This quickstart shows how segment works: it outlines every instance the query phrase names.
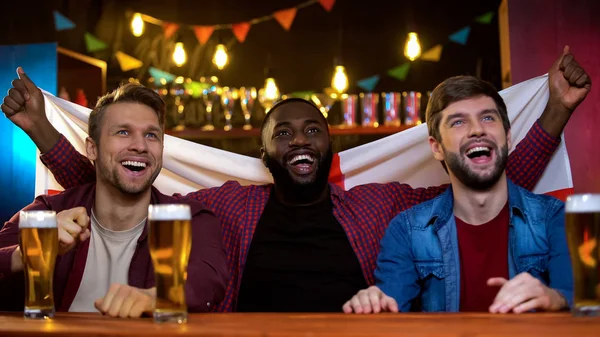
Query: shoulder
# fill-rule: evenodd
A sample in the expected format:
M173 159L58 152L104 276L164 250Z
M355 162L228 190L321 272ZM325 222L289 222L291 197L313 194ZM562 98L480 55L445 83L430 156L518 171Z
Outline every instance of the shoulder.
M45 202L52 210L59 211L80 206L85 206L87 202L95 197L95 190L96 184L94 182L67 189L60 193L53 195L41 195L36 198L36 201Z
M540 215L549 214L564 211L564 202L550 195L533 193L519 186L512 184L515 193L511 193L510 199L514 202L515 200L522 208L526 209L528 213Z

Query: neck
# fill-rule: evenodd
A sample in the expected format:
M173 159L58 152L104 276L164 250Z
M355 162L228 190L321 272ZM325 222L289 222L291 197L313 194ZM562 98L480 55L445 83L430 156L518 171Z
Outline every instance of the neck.
M106 228L115 231L122 231L130 229L134 227L147 217L148 207L150 203L151 189L137 194L127 194L120 191L113 186L100 183L97 183L95 196L94 213L98 221Z
M506 175L504 172L499 180L492 187L487 190L482 191L473 189L466 186L459 181L455 177L451 176L451 180L454 202L453 211L455 216L468 224L477 225L485 224L496 217L505 205L508 199L508 189L507 184Z
M328 197L330 193L328 184L317 193L303 193L299 190L293 191L285 191L281 188L277 188L277 185L274 186L274 190L277 200L281 203L285 205L294 206L309 206L320 202L324 200Z

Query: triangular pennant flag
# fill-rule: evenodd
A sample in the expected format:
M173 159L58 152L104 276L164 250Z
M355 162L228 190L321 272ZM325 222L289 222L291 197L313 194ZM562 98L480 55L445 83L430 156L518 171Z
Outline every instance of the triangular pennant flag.
M467 26L452 34L449 37L450 40L457 43L462 45L466 45L467 40L470 32L470 26Z
M443 48L441 44L438 44L422 54L420 58L420 59L428 61L438 62L440 59L442 51Z
M197 98L201 96L204 89L210 88L210 84L201 82L191 81L193 82L188 82L184 83L184 88L189 92L191 92L191 96L195 98Z
M246 22L242 23L233 24L232 26L232 30L235 36L240 43L243 43L249 31L250 27L250 23Z
M93 35L87 32L86 32L84 36L85 41L87 50L89 52L94 52L102 50L107 48L107 47L106 43L97 38Z
M143 62L142 61L135 58L120 51L117 51L115 55L122 71L125 72L131 70L136 69L142 66Z
M301 98L308 100L312 94L313 95L315 92L313 91L300 91L296 92L293 92L289 94L290 97Z
M280 10L273 13L274 18L275 18L286 31L289 31L294 19L297 12L297 8L290 8L288 9Z
M56 11L53 11L54 18L55 28L57 31L67 30L71 29L75 27L75 24L70 20L59 12L55 10Z
M172 82L176 77L176 76L172 74L150 66L149 71L150 75L156 79L159 79L164 78L168 84L169 83Z
M375 75L358 81L357 84L359 87L369 92L371 92L374 90L380 79L380 75Z
M330 12L332 9L335 3L335 0L319 0L320 3L324 9L328 12Z
M387 74L397 79L402 81L405 80L408 74L410 67L410 63L405 63L388 71Z
M475 20L480 23L483 24L489 24L491 23L494 16L494 14L493 10L482 15L477 17Z
M210 38L214 30L214 26L194 26L194 32L200 44L204 45Z
M170 39L173 35L179 28L179 25L175 23L165 22L162 25L164 32L165 37L166 39Z

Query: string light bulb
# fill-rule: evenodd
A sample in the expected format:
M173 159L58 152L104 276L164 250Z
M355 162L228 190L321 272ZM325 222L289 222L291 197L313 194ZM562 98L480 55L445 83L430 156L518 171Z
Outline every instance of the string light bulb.
M143 34L144 30L144 22L140 13L135 13L132 19L131 26L132 32L134 36L139 37Z
M348 88L348 79L345 68L344 66L339 65L335 67L335 71L332 80L331 85L334 90L339 94L341 94L345 92Z
M173 60L175 64L179 67L186 63L187 59L187 56L182 42L178 42L175 44L175 48L173 54Z
M228 56L226 47L222 44L218 44L216 47L215 53L212 60L216 67L220 70L221 70L225 67L228 62Z
M404 55L411 61L413 61L418 58L421 54L421 48L419 40L417 33L411 31L408 35L404 51Z
M274 104L280 97L280 93L274 78L269 76L265 81L264 87L260 89L258 95L259 101L264 108L266 114Z

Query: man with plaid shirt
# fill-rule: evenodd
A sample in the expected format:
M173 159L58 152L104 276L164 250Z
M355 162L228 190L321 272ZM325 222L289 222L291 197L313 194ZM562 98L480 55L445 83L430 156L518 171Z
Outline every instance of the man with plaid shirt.
M315 106L306 100L290 99L277 103L265 117L262 127L262 160L273 175L274 184L242 186L237 182L229 181L219 187L200 190L187 195L202 202L215 212L221 220L224 245L226 249L231 276L224 301L217 307L217 311L303 312L318 311L340 311L341 305L359 290L374 284L374 272L380 241L388 224L398 213L440 194L447 186L414 189L406 184L396 183L360 185L346 191L327 181L332 159L331 143L326 119ZM506 175L517 184L529 190L533 188L560 142L560 135L573 110L585 97L569 95L568 88L577 84L565 74L581 68L572 57L562 59L560 71L550 73L550 100L543 114L509 157ZM43 154L42 160L63 187L69 188L95 179L93 165L51 126L44 114L25 111L11 115L11 119L28 133ZM29 116L15 121L13 117L23 113Z

